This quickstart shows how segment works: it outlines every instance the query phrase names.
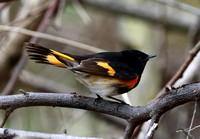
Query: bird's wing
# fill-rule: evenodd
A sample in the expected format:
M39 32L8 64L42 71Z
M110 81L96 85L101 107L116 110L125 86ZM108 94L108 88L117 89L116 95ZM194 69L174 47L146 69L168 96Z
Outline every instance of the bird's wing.
M113 77L120 79L127 80L135 79L137 76L137 74L133 72L131 72L130 67L129 67L122 63L123 64L119 63L123 66L116 65L118 66L112 65L114 64L102 58L89 58L85 60L83 60L81 61L79 66L73 67L72 70L74 71L78 71L92 74L97 75Z
M72 68L73 71L77 71L84 72L96 75L109 76L114 76L115 74L115 70L110 66L108 62L101 58L88 58L90 59L83 60L81 61L79 66Z

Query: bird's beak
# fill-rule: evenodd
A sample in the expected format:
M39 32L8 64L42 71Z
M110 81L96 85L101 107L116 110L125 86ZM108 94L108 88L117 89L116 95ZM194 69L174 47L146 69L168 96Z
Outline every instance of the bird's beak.
M157 56L155 55L149 55L148 58L148 59L152 58Z

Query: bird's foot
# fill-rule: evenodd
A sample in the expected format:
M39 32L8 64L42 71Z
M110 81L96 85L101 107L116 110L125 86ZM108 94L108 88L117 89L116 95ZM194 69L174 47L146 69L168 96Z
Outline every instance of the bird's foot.
M128 105L130 104L128 104L124 101L113 97L112 96L108 96L108 98L112 99L119 102L123 105L123 104Z
M97 96L97 97L94 101L94 105L96 105L100 102L99 101L103 99L100 95L96 94Z

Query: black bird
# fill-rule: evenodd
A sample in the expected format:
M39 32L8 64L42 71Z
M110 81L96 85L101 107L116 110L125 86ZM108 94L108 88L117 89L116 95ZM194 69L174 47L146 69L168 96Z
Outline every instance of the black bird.
M23 43L28 52L31 60L32 58L37 63L41 63L55 65L61 67L66 68L72 71L76 76L79 81L87 87L88 87L91 92L95 93L98 97L102 96L106 96L112 98L111 96L117 95L125 93L129 91L137 86L141 78L144 69L146 64L149 59L155 57L155 55L149 55L137 50L126 50L119 52L105 52L97 53L89 55L82 56L74 55L66 53L63 53L50 49L31 43Z

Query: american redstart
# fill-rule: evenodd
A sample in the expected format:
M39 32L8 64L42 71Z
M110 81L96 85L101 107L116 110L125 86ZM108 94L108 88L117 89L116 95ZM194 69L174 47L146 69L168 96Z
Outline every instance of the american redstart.
M31 60L32 58L37 63L41 63L55 65L61 67L66 68L72 71L76 76L79 81L87 87L88 87L90 91L94 93L100 98L100 96L106 96L112 98L121 102L121 101L110 96L118 95L125 93L129 91L137 86L141 78L144 69L146 64L149 59L155 57L155 55L149 55L137 50L126 50L119 52L104 52L81 56L69 54L67 53L63 53L50 49L31 43L23 43L28 52Z

